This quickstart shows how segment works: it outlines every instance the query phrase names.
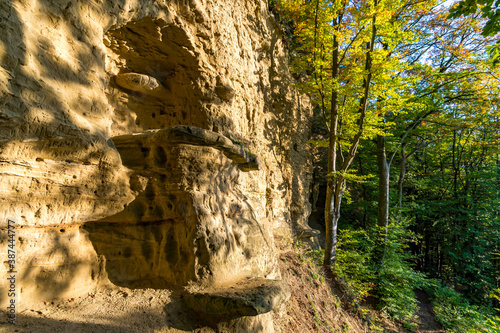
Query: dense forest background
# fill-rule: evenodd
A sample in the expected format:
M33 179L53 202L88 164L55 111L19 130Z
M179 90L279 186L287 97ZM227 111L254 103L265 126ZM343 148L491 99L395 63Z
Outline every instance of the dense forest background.
M449 332L500 332L499 304L500 286L500 135L498 44L497 2L485 0L471 1L373 0L273 0L269 7L281 21L290 50L292 65L300 89L310 96L315 107L314 138L316 161L315 180L319 185L313 192L314 218L326 228L325 250L321 253L323 263L355 290L359 302L373 297L381 309L411 329L414 325L416 306L415 290L423 289L431 296L437 318Z

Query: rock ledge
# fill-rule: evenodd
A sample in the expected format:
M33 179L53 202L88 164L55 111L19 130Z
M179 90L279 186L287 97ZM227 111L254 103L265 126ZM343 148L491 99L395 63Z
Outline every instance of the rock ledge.
M255 155L250 152L245 150L242 145L236 143L224 136L214 132L193 126L186 126L182 125L161 129L150 130L142 132L119 136L112 138L113 141L118 148L129 145L133 143L142 147L147 146L152 143L156 144L160 143L187 144L199 146L207 146L212 147L221 151L229 158L236 162L242 171L260 170L261 168L259 159Z
M189 307L199 314L207 317L234 318L244 316L255 316L269 312L287 302L291 295L289 287L284 281L259 278L250 278L228 287L218 288L213 287L202 291L188 291L184 296L184 300Z

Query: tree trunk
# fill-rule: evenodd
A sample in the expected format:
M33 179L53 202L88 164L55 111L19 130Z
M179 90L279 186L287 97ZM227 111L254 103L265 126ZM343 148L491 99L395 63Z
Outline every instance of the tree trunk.
M331 266L335 265L337 242L337 237L338 223L340 216L340 210L343 192L343 187L345 180L341 177L340 177L328 182L327 193L327 204L328 210L325 215L327 215L330 223L327 223L326 234L325 250L324 265Z
M377 157L378 167L379 183L378 204L377 223L378 229L377 234L377 238L373 254L373 258L381 267L383 264L385 253L385 248L387 240L389 209L389 184L390 168L387 160L386 151L385 136L377 135Z
M403 190L404 179L406 174L406 164L407 156L404 149L406 148L402 144L401 151L400 173L399 175L398 182L398 208L399 206L398 222L401 221L402 212Z
M363 211L363 214L361 224L362 229L366 229L367 211L367 199L368 201L367 195L367 191L366 186L364 182L361 183L362 189ZM358 155L359 169L361 175L365 176L365 174L363 168L362 160L360 155Z
M339 198L337 194L339 189L339 179L330 176L327 181L327 190L325 208L325 218L326 236L324 262L324 266L333 266L335 261L337 237L337 226L340 215L340 209L341 197ZM337 148L338 128L338 122L339 118L338 111L338 90L333 87L331 101L331 113L329 139L328 164L327 174L331 175L331 173L336 171ZM332 67L332 75L334 78L338 77L338 57L339 57L337 36L333 35Z
M387 161L385 137L378 134L377 139L377 160L378 164L379 184L378 207L378 216L377 223L380 228L384 228L387 235L388 222L389 214L389 185L390 169ZM385 241L387 236L385 236Z
M376 15L372 19L372 29L371 40L367 45L367 49L365 63L365 69L367 74L363 81L363 95L360 100L360 104L359 108L360 116L358 123L358 131L354 137L352 144L346 157L342 159L341 165L338 169L336 165L338 138L338 125L339 121L338 106L338 90L335 86L332 90L331 107L331 122L329 136L328 171L329 177L327 184L327 198L325 206L325 221L326 231L325 252L323 264L326 266L334 267L335 261L337 238L337 227L340 216L340 208L346 180L344 174L349 168L357 151L360 139L363 132L370 87L372 76L372 54L374 49L375 39L377 33L376 22ZM339 73L339 43L335 34L333 34L332 69L332 78L338 79ZM337 18L336 25L338 31L341 27L342 15L340 14ZM378 1L375 0L374 7L378 6Z

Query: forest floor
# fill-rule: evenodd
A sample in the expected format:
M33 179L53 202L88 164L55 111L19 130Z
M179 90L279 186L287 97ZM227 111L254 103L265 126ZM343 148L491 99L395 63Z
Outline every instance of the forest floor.
M432 305L427 294L421 290L416 290L416 295L419 302L419 306L418 315L420 323L418 328L417 333L445 333L445 331L440 324L436 321L434 313L432 309Z
M334 292L331 287L333 283L322 267L316 265L304 256L293 252L281 253L279 265L282 277L291 288L291 297L286 308L287 316L275 317L275 327L277 332L344 332L363 333L371 331L367 324L363 322L349 306L347 295Z
M64 300L25 303L18 313L16 326L0 324L0 333L15 332L21 333L84 332L123 333L146 332L164 333L184 332L213 333L214 329L197 325L198 321L196 317L182 306L181 296L168 290L138 289L134 290L112 286L107 286L87 295ZM353 306L353 299L337 281L320 266L315 264L304 255L291 251L280 254L279 265L282 277L291 288L291 297L286 307L273 313L275 333L304 332L342 332L365 333L371 332L408 333L401 326L371 307ZM418 315L421 323L416 333L445 333L435 319L428 297L423 291L416 291L420 306Z
M283 278L291 288L292 295L287 307L287 316L275 319L277 332L355 332L411 333L375 308L375 300L367 301L361 306L356 306L352 296L347 292L345 287L335 279L331 273L325 272L324 268L315 264L305 256L294 252L287 252L280 255L280 268ZM441 325L436 321L429 298L423 290L416 290L417 299L419 303L418 316L418 328L412 333L445 333Z
M186 332L213 332L213 330L204 330L197 327L195 319L180 306L179 296L167 290L139 289L134 290L125 288L109 286L100 288L94 292L84 296L58 300L36 301L31 302L23 301L16 316L16 322L14 326L9 324L0 324L0 333L52 333L56 332L73 333L114 333L161 332L169 333ZM1 315L0 323L5 321Z

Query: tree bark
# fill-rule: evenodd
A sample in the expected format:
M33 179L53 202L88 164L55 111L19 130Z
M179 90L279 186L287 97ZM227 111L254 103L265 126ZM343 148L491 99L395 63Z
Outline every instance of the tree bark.
M340 216L340 210L343 193L343 189L345 181L341 176L328 184L327 191L327 203L328 209L325 213L328 217L326 235L325 250L324 265L329 266L334 266L336 257L337 239L338 223Z
M336 254L337 232L337 226L340 215L340 207L341 199L337 195L339 188L339 179L330 176L327 181L327 186L325 214L325 221L326 233L324 263L325 266L333 266ZM331 109L329 139L328 164L327 175L336 171L337 148L338 128L338 122L339 118L338 111L338 92L337 88L332 88ZM337 78L339 67L338 60L339 56L338 47L339 47L337 38L334 34L333 39L332 64L332 77Z
M390 168L386 154L386 144L385 137L377 134L377 158L379 181L378 206L377 221L378 230L377 235L377 240L375 246L374 257L373 259L381 266L383 265L385 254L385 249L387 241L389 214L389 186Z
M405 145L403 144L401 148L401 154L400 171L398 181L398 208L399 206L398 223L401 219L402 213L403 191L403 188L404 180L406 173L406 164L407 156L405 150Z
M389 166L387 161L386 150L386 142L384 136L378 135L377 138L377 160L378 164L379 184L378 207L378 216L377 223L380 228L384 228L387 235L388 222L389 216L389 183L390 171Z
M367 187L364 183L361 183L362 189L363 210L363 214L361 223L361 227L366 230L367 210L367 206L366 202L367 202ZM365 176L362 163L361 156L358 155L359 169L361 175Z

